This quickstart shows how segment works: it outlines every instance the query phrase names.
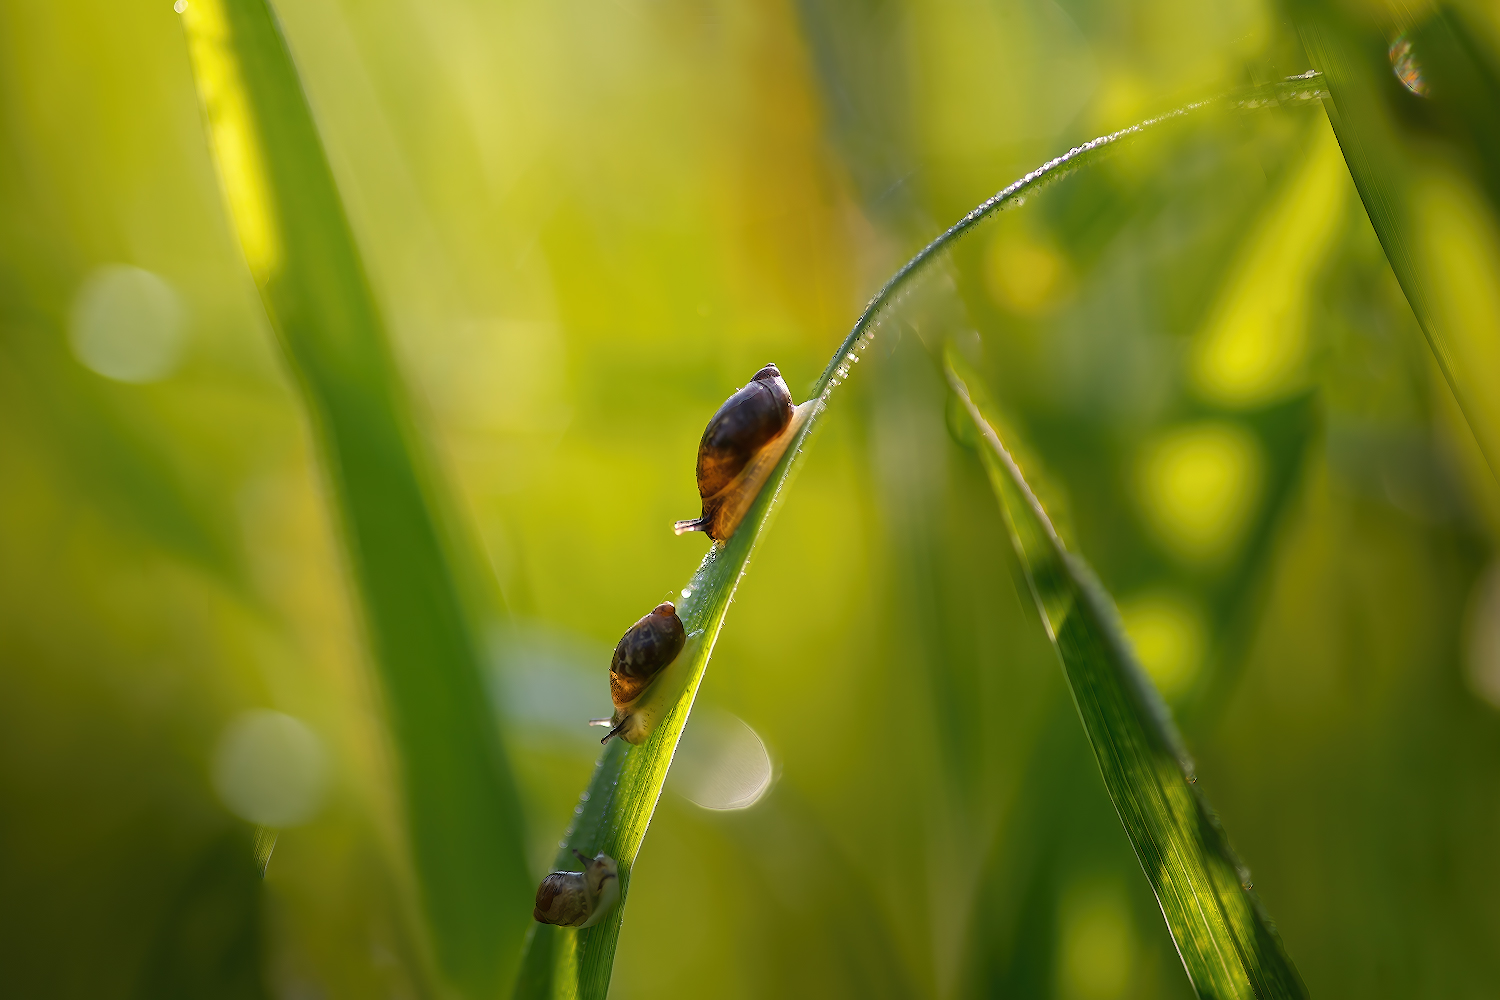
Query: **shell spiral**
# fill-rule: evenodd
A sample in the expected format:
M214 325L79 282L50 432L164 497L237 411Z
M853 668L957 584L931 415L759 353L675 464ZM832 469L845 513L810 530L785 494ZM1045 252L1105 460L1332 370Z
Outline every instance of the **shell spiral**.
M629 628L616 646L610 665L612 696L617 708L621 709L633 702L651 681L681 653L686 641L684 627L672 602L664 602Z
M679 522L674 526L679 534L688 531L703 531L716 541L724 541L732 533L745 504L753 497L754 490L736 482L760 453L792 424L795 408L789 390L777 367L770 363L758 371L747 385L730 396L711 418L700 441L696 469L697 484L702 502L702 516L696 520Z
M709 422L700 442L696 471L700 497L707 499L722 491L745 467L757 452L786 428L791 421L794 407L790 393L777 367L772 363L759 370L747 385L736 392L718 409Z
M591 859L575 849L573 853L582 862L583 872L554 871L541 882L536 893L533 918L542 923L573 927L586 927L595 923L617 902L619 894L618 866L614 859L602 853Z

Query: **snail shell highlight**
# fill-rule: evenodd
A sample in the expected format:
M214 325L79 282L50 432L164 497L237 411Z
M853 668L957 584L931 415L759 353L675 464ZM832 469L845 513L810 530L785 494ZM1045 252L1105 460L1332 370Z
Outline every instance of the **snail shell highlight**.
M617 645L610 664L610 681L611 695L616 711L609 720L593 720L593 724L612 725L612 729L600 742L607 742L611 737L618 736L635 745L649 735L653 720L651 713L641 713L639 709L655 679L680 655L686 643L685 630L673 604L669 601L662 603L628 629Z
M733 533L785 449L802 408L794 406L791 395L777 367L771 363L756 373L748 384L733 394L711 418L700 441L696 471L703 512L699 518L674 523L676 534L702 530L717 542L726 541Z
M618 864L615 860L601 853L591 860L574 848L573 854L583 863L583 872L556 871L545 877L537 890L533 915L538 922L570 927L586 927L594 925L612 908L619 898Z

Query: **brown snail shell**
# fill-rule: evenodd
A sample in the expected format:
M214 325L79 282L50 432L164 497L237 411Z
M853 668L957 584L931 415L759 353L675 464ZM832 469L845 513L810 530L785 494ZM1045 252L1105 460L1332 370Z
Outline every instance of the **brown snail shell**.
M703 512L699 518L674 523L676 534L701 530L720 543L729 539L784 448L797 411L786 384L775 364L769 364L757 372L749 383L729 397L711 418L700 441L696 471ZM781 447L772 457L768 454L778 441Z
M605 742L617 735L631 743L640 743L649 733L648 720L639 718L634 710L658 675L678 657L686 643L685 629L671 601L662 603L628 629L617 645L610 664L611 697L616 709L613 718L606 720L594 720L595 724L614 726L601 742Z
M596 923L613 907L619 896L618 866L615 860L601 853L591 860L574 848L573 854L583 863L583 872L555 871L544 878L537 890L533 915L538 922L571 927L588 927Z

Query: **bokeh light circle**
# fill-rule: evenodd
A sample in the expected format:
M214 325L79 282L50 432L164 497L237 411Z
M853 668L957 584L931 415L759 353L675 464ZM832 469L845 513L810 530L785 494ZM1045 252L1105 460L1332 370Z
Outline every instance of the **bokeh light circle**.
M258 825L281 828L297 825L310 819L321 805L327 782L327 758L321 740L305 723L287 714L269 710L251 710L238 715L226 728L218 743L213 766L214 786L222 801L237 815Z
M150 271L124 264L111 264L94 269L80 285L74 297L69 329L69 343L75 357L84 367L112 380L129 383L149 383L170 376L180 361L185 338L185 311L179 295L167 281Z

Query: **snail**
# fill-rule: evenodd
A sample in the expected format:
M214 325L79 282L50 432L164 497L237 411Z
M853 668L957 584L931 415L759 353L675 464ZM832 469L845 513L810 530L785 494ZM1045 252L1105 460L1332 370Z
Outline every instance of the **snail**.
M612 718L591 720L590 725L613 726L600 743L606 743L616 735L633 745L642 742L654 727L658 709L649 689L666 668L677 659L688 639L673 602L665 601L631 626L618 643L610 663L610 689L616 710Z
M537 889L533 917L537 922L569 927L588 927L594 925L612 908L619 898L618 864L614 859L601 853L591 860L575 848L572 853L583 863L583 872L555 871L545 877Z
M676 534L702 530L719 544L729 540L810 409L810 403L794 406L787 386L775 364L768 364L756 373L748 384L733 394L712 416L700 441L696 471L699 492L702 499L701 517L674 523Z

